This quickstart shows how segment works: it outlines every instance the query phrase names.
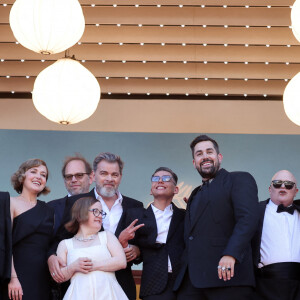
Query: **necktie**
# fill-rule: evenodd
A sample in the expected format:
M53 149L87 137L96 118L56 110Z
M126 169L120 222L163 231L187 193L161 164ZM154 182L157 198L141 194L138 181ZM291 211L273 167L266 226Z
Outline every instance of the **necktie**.
M293 215L295 208L293 204L287 207L283 206L283 204L280 204L277 209L277 213L286 212L287 212L292 215Z

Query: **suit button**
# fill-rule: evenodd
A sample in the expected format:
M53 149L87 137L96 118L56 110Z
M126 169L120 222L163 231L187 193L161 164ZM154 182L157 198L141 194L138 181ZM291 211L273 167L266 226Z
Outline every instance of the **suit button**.
M193 236L191 236L190 235L189 240L193 240Z

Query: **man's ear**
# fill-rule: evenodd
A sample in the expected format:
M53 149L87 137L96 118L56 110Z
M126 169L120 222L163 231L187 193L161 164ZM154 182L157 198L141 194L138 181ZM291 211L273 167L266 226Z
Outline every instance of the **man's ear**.
M94 180L95 174L94 176L94 171L92 171L89 175L89 184L91 185Z

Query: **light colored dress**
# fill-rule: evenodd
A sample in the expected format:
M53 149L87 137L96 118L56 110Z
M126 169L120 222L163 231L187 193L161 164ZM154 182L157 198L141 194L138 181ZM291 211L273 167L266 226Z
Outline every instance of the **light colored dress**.
M117 281L114 272L98 271L94 271L87 274L76 272L71 279L70 285L63 299L64 300L129 300ZM82 257L87 257L92 260L100 260L110 258L111 255L107 247L107 236L105 231L103 231L98 233L100 244L82 248L74 248L73 243L73 239L66 239L65 241L68 252L67 257L67 265L69 265L79 258Z

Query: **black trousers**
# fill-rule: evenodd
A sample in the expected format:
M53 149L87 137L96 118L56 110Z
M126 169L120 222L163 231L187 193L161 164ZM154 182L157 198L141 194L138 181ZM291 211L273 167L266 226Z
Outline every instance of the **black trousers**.
M275 263L256 270L256 292L260 300L300 300L300 263Z
M159 294L146 296L141 299L145 300L176 300L176 294L177 293L173 292L174 279L171 272L168 275L168 279L166 289L165 287L164 291Z
M177 300L256 300L253 287L248 286L221 287L211 288L195 288L192 284L188 275L188 271L186 271L183 281L178 291Z

